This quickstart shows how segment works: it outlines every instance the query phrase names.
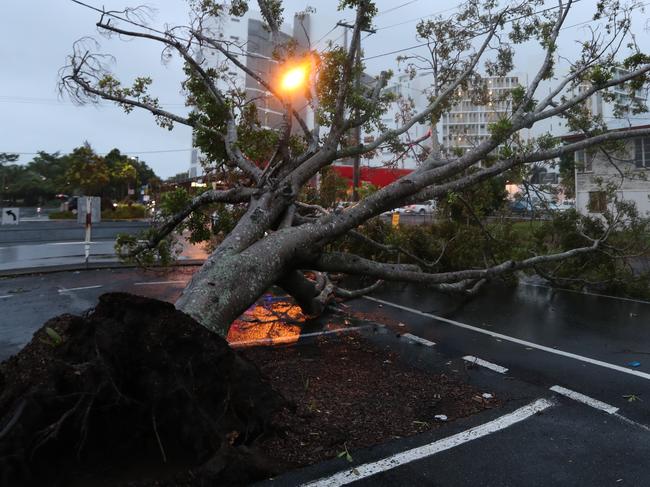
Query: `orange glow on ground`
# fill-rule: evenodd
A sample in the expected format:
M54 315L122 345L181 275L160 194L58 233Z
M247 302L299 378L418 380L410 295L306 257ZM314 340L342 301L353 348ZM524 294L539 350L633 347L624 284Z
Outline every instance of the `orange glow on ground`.
M269 301L265 300L262 304L257 304L250 308L239 318L231 324L227 337L227 341L234 346L270 345L294 343L298 341L306 317L302 312L300 307L285 300L277 301L273 300Z

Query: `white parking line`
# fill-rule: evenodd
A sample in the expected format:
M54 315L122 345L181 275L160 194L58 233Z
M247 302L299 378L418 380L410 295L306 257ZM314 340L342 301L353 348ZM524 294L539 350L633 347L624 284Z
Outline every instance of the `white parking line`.
M77 291L90 289L94 289L104 287L101 285L92 285L94 286L89 286L73 288L62 288L58 290L59 293L63 293L73 291Z
M462 328L480 333L528 347L533 348L580 361L642 378L650 381L650 374L642 371L634 370L599 360L535 343L477 327L428 313L387 301L368 296L364 296L365 299L384 304L399 309L447 323Z
M616 413L612 415L628 424L641 429L647 432L650 432L650 427L647 426L643 424L633 421L626 417L621 415L621 414Z
M73 241L71 242L54 242L43 244L44 245L54 246L75 245L85 244L87 243L92 244L96 244L101 242L93 241L88 242L82 241Z
M476 365L478 365L489 369L502 374L505 374L509 369L498 365L473 356L468 355L463 357L464 360Z
M185 284L189 281L183 280L176 280L174 281L160 281L142 282L134 283L135 286L148 285L154 285L175 284Z
M605 412L609 414L614 414L618 412L619 408L613 406L575 391L557 385L550 387L550 390L591 407Z
M435 345L435 342L430 341L418 336L414 335L410 333L406 333L402 335L402 336L412 341L414 341L426 346L430 347Z
M608 295L583 291L574 290L565 288L556 288L551 286L539 284L532 283L520 282L520 284L528 286L535 287L550 289L552 290L568 292L577 294L581 294L611 299L630 302L645 304L650 304L650 301Z
M335 487L348 484L373 475L383 472L438 453L499 431L524 420L552 406L552 402L546 399L541 398L530 404L482 425L470 429L452 436L415 448L399 453L375 462L363 464L328 477L304 484L304 487Z
M2 295L1 297L0 295L0 299L5 299L10 298L13 296L11 295Z
M274 338L270 338L254 340L231 342L229 342L229 345L234 348L241 348L256 345L274 345L292 343L301 338L343 333L370 328L370 324L365 326L353 327L317 332L308 333L304 334L287 336L279 336Z

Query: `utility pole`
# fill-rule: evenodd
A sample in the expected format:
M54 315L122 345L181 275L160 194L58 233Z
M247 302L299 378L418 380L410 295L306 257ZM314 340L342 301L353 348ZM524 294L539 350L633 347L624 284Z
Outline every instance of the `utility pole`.
M354 157L353 166L353 182L352 186L353 190L353 201L358 201L359 199L358 189L360 185L360 154L356 154ZM361 38L359 34L356 39L356 49L355 64L357 71L355 79L355 90L359 92L361 84ZM361 144L361 125L354 127L354 141L357 146ZM337 25L345 28L354 29L354 25L339 21ZM361 31L371 33L376 33L376 30L370 28L366 29L361 28ZM360 115L358 107L354 115L355 119L358 119ZM346 33L346 48L347 46L347 30Z

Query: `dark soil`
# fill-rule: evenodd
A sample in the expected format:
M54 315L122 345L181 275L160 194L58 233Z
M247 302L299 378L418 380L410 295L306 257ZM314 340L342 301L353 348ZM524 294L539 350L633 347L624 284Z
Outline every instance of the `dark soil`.
M330 336L307 345L249 349L241 353L234 352L223 339L211 333L168 303L131 295L117 293L102 295L98 306L83 317L64 315L47 322L20 353L0 365L0 486L206 486L246 484L300 466L339 456L356 455L353 450L442 426L433 416L444 413L449 421L500 405L497 399L486 400L473 388L445 375L437 375L404 365L392 352L376 348L359 335Z
M25 485L110 485L137 478L145 471L185 470L184 479L195 485L244 483L265 477L275 471L250 447L265 430L272 413L284 402L261 377L257 368L232 350L223 339L210 332L168 303L136 296L116 293L103 295L96 309L84 317L64 315L47 322L21 352L0 365L0 484L8 486ZM168 485L178 485L172 477Z
M501 405L497 398L485 400L479 391L466 384L445 375L438 375L410 367L400 362L394 353L376 348L357 334L327 339L320 339L315 345L277 348L259 348L246 351L244 355L257 364L275 388L289 400L293 407L283 408L275 417L275 423L280 430L275 436L262 440L260 447L286 469L302 466L338 456L354 455L354 449L370 446L396 438L412 435L442 426L444 422L435 419L435 415L445 415L449 421Z

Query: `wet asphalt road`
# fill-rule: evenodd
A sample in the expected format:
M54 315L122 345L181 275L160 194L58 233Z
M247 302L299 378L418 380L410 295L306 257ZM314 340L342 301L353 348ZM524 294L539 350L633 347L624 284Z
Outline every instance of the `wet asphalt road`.
M397 441L355 453L353 464L336 459L278 478L271 485L299 485L352 467L362 469L363 464L433 441L445 442L450 436L487 423L541 398L552 403L547 410L489 435L355 481L354 470L347 479L361 485L491 485L495 486L544 485L650 485L650 380L637 374L650 374L650 303L557 291L534 285L522 285L510 288L495 286L463 306L448 298L427 291L406 286L393 287L373 296L386 304L363 298L346 303L354 310L365 312L375 320L404 325L388 327L378 340L400 352L405 360L427 359L436 366L465 374L469 383L507 400L502 408L452 423L429 434ZM174 302L195 268L176 268L167 272L126 269L60 273L0 279L0 360L17 351L46 319L64 312L79 313L94 305L98 296L107 291L128 291ZM549 391L557 384L620 409L614 415ZM461 357L472 355L510 369L504 375L479 367L467 367ZM407 332L435 343L432 347L421 346L399 336ZM502 339L460 325L503 334ZM516 340L525 340L536 346L525 346ZM415 313L415 309L441 318ZM639 360L639 368L627 365ZM592 363L600 360L605 366Z
M197 267L177 267L167 270L109 269L64 272L38 275L20 276L0 279L0 361L16 352L31 339L31 335L48 319L64 313L80 314L95 305L99 296L107 292L129 292L172 302L176 300Z
M520 285L516 287L493 286L475 299L458 308L455 301L428 291L400 285L400 290L386 290L374 296L378 298L492 332L527 341L556 350L561 354L552 353L487 335L404 310L385 305L378 309L378 302L362 299L350 303L357 309L389 317L404 323L408 331L438 344L437 348L452 356L472 355L508 368L512 374L531 383L547 387L560 385L604 401L620 408L636 421L650 426L650 303L637 302L561 291L535 285ZM614 370L568 356L574 354L623 368L629 372ZM649 374L646 378L631 375L637 372ZM628 395L638 396L641 400L629 401ZM637 368L627 365L634 362L641 362Z

